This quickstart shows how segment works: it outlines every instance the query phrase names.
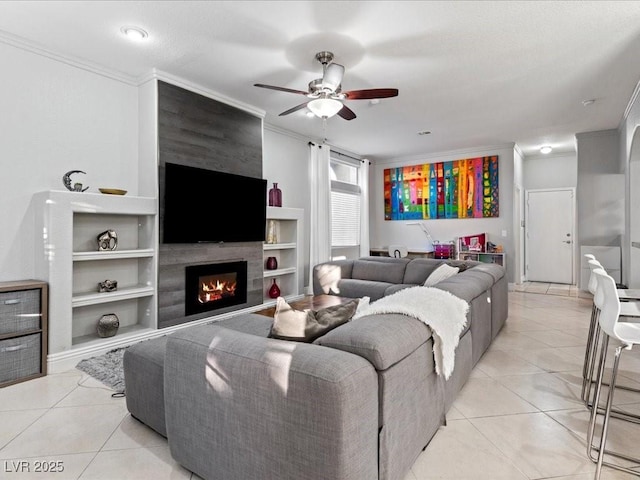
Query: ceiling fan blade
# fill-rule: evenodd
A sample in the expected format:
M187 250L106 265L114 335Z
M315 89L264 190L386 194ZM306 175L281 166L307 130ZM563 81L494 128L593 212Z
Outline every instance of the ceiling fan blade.
M323 77L323 86L331 89L332 92L335 92L340 85L343 77L345 68L341 64L331 63L327 67Z
M274 86L262 84L255 84L253 85L257 87L270 89L280 91L291 93L305 95L305 96L309 93L304 91L286 88L284 87Z
M342 108L337 114L341 117L346 120L351 120L356 118L356 114L349 108L345 105Z
M306 107L308 102L305 102L281 113L280 112L279 116L284 116L292 113L302 109Z
M386 88L381 88L379 89L375 89L355 90L344 92L345 98L349 100L365 99L366 100L373 99L394 97L398 95L398 89Z

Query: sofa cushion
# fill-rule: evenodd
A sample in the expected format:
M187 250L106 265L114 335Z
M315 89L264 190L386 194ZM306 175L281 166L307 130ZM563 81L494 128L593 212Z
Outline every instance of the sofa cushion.
M428 287L433 286L438 283L452 276L457 274L459 271L459 267L453 267L445 263L443 263L434 270L424 282L424 286Z
M473 267L473 271L478 272L482 272L489 275L493 278L493 282L496 282L505 275L505 270L502 266L492 263L479 263Z
M430 339L432 335L431 329L416 319L400 314L377 314L362 317L351 321L333 330L313 342L317 344L356 354L366 359L379 371L385 370L400 361ZM425 365L425 368L436 368L433 366Z
M352 272L352 278L355 279L378 281L390 283L403 283L405 269L410 260L404 258L400 259L380 257L381 260L358 260L354 261Z
M290 306L282 297L278 297L274 316L273 325L269 337L279 339L295 341L310 342L333 329L347 322L354 316L359 300L353 300L346 303L332 306L317 311L307 310L297 310Z
M406 288L414 287L417 285L404 283L402 284L395 284L388 287L385 290L384 296L387 296L397 292Z
M336 295L349 298L361 298L368 295L372 301L384 297L386 289L394 285L393 283L368 280L350 279L344 279L338 282Z
M422 285L432 272L444 262L438 259L428 259L420 258L418 259L414 259L406 266L404 278L402 283L418 285Z
M470 302L475 298L487 290L490 289L493 283L491 275L481 272L475 272L474 268L446 279L438 283L433 287L447 291L464 300Z

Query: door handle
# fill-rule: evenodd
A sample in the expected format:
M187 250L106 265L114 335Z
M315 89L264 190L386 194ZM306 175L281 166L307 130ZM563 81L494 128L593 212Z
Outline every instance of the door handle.
M569 240L565 240L565 241L562 242L568 244L569 244L573 243Z

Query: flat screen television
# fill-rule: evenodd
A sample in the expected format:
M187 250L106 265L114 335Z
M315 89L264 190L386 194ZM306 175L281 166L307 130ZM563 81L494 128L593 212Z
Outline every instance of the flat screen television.
M207 243L265 241L267 180L175 164L165 163L164 188L163 243Z

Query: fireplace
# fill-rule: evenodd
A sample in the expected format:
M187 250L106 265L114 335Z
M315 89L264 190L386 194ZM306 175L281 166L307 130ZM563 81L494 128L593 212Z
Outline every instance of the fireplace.
M186 316L246 303L247 299L247 261L231 262L189 266L185 267L185 312Z

